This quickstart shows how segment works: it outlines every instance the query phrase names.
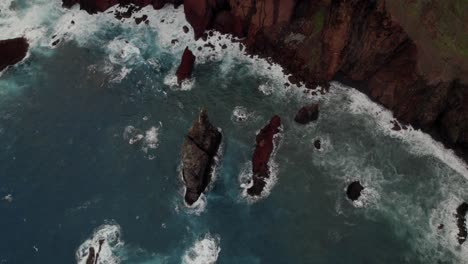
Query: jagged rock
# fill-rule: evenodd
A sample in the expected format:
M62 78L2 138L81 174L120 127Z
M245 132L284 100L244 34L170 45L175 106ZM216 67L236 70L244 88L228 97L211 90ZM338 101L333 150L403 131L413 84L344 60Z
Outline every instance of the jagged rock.
M466 220L466 215L468 211L468 204L464 201L457 209L456 211L457 225L459 229L458 237L457 238L460 245L464 243L466 240L468 232L467 233Z
M211 171L215 156L221 143L222 136L218 129L209 122L206 110L201 110L197 119L195 120L186 137L182 147L182 174L186 186L185 201L190 205L197 201L202 192L206 189L211 179Z
M190 79L193 69L193 68L195 61L195 57L188 47L185 49L182 57L181 62L176 73L177 79L179 84L186 79Z
M307 124L318 119L319 113L319 105L317 104L310 104L312 105L305 106L300 109L296 115L294 120L298 123L301 124Z
M4 70L7 67L15 64L23 60L27 53L29 46L28 41L24 38L16 38L14 39L0 40L0 71Z
M270 173L268 163L270 159L271 154L274 149L274 136L280 132L281 122L280 117L275 115L265 127L261 129L261 130L256 137L256 145L252 160L253 184L247 191L248 194L252 196L256 196L260 195L264 188L266 184L265 179L270 177Z
M361 195L362 190L364 190L364 188L360 183L359 181L353 181L348 187L346 193L348 198L353 201L357 200Z
M212 1L206 0L184 0L184 8L185 16L188 22L193 26L195 39L197 39L201 37L206 29L209 27L213 18Z

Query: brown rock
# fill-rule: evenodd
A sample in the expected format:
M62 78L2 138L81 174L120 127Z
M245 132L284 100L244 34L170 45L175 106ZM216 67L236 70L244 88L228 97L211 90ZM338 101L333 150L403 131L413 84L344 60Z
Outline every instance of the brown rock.
M182 174L186 186L185 201L190 205L197 201L202 192L204 192L211 179L211 170L213 163L221 142L222 136L218 129L209 122L208 117L205 110L201 110L197 120L195 120L186 137L182 147Z
M268 163L270 159L271 154L274 148L274 136L280 132L281 120L279 116L274 116L270 121L259 133L256 137L256 147L254 152L252 161L253 177L253 186L248 189L247 193L252 196L256 196L260 195L264 188L266 184L265 179L269 177L269 172L270 174Z
M7 67L15 64L19 62L24 59L27 53L29 46L28 41L24 38L14 38L16 39L0 40L0 71L4 70Z
M187 47L184 51L181 62L176 73L177 78L179 84L186 79L190 79L193 69L193 68L195 61L195 57L191 51Z
M90 246L88 256L86 262L86 264L95 264L95 250L92 246L91 248Z
M195 39L201 38L205 30L209 28L210 25L213 18L213 12L211 2L208 0L184 0L184 8L185 16L188 22L193 26Z

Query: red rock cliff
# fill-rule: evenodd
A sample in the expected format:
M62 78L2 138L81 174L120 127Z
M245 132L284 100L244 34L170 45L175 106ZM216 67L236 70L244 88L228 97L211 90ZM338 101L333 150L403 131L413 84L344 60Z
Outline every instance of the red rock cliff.
M186 17L194 29L196 38L200 37L206 29L213 29L243 37L249 52L270 58L283 66L286 71L293 74L292 82L302 81L309 86L326 83L338 77L343 81L352 82L373 99L392 110L397 118L431 133L462 154L468 154L468 37L468 3L461 1L383 0L183 0ZM63 0L66 7L78 2L89 12L101 11L117 3L131 2L140 5L151 4L157 8L166 3L180 4L182 0Z

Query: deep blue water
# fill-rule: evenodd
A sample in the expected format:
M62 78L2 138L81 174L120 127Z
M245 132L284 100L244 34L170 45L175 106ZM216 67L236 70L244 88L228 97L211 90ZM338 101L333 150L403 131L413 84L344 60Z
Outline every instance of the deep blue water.
M57 1L7 1L0 5L0 39L23 35L31 40L30 55L22 63L3 72L0 78L0 195L0 244L0 263L81 263L86 259L79 253L102 237L107 238L99 263L258 263L466 263L467 245L457 246L454 213L457 204L467 199L467 166L447 150L419 131L393 132L390 114L353 89L334 82L328 95L313 96L296 87L284 88L284 78L277 66L241 55L236 43L213 58L206 49L197 53L197 62L192 81L182 87L174 86L172 78L186 44L194 49L203 44L182 33L183 13L170 7L157 11L144 9L150 16L151 26L137 26L131 21L120 23L105 13L92 17L76 9L63 11ZM206 107L211 121L223 131L222 153L215 179L199 208L187 208L183 202L183 184L179 175L180 149L184 137L201 107ZM282 116L283 130L272 165L275 181L269 194L253 202L242 195L241 183L248 174L256 133L275 114ZM293 122L295 111L308 102L320 102L322 114L316 123L304 127ZM352 180L360 180L366 188L363 200L354 204L345 199L345 188ZM317 137L322 140L324 150L318 152L312 144ZM238 112L247 112L247 121L237 121L234 115ZM62 39L58 47L50 46L53 34ZM145 137L135 144L128 143L136 133ZM170 40L179 38L179 44L172 46ZM445 224L444 230L436 230L439 224Z

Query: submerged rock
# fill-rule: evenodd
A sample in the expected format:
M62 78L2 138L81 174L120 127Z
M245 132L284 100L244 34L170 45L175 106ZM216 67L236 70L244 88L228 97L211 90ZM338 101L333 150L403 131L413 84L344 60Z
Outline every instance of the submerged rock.
M183 54L181 62L176 73L177 79L179 84L186 79L190 79L193 69L193 68L195 61L195 57L188 47L186 47Z
M253 157L252 161L253 177L253 184L247 191L248 194L252 196L256 196L260 195L264 188L266 184L265 179L270 177L269 172L270 174L268 163L270 159L271 154L274 148L274 136L280 132L281 121L280 117L275 115L265 127L261 129L261 130L256 137L256 146Z
M221 142L222 136L218 129L209 122L206 110L201 110L197 119L193 124L186 137L182 147L182 175L186 186L185 201L190 205L197 201L202 192L206 189L211 179L211 170L215 156L219 148Z
M322 149L321 148L321 141L322 140L318 139L314 141L314 147L318 150Z
M364 190L364 188L360 183L359 181L353 181L348 187L346 193L348 198L353 201L357 200L361 195L362 190Z
M298 123L301 124L307 124L318 119L319 113L319 105L317 104L310 104L312 105L305 106L300 109L296 115L294 120Z
M24 38L16 38L14 39L0 40L0 71L4 70L7 67L15 64L19 62L24 59L27 53L29 46L28 41Z
M467 236L466 219L466 215L468 211L468 204L464 201L456 210L457 225L459 229L458 237L457 238L460 245L464 243L466 240Z

